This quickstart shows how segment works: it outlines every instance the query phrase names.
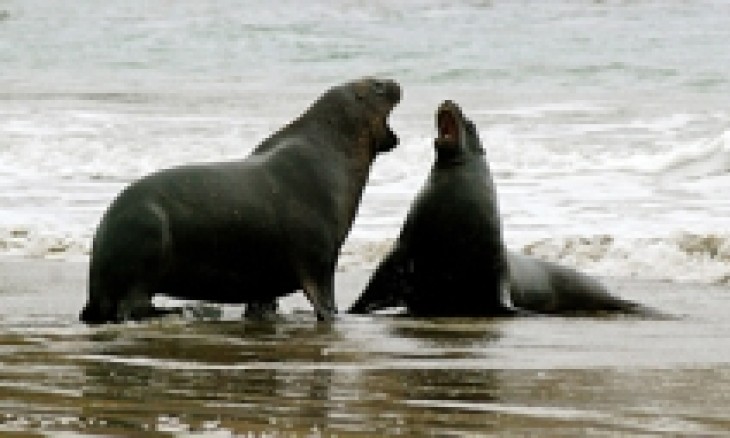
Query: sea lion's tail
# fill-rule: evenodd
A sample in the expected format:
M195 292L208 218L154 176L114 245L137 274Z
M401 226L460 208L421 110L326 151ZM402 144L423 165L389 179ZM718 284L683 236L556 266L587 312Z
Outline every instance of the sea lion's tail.
M642 304L627 300L623 300L623 306L616 312L624 315L633 316L645 319L668 321L681 319L679 316L670 314Z

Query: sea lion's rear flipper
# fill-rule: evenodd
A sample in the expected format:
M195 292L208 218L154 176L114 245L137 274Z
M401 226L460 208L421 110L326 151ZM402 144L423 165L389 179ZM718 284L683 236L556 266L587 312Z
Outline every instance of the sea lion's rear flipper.
M404 296L407 292L408 287L406 263L406 258L400 251L394 250L382 261L371 278L363 293L348 310L348 313L355 314L365 314L386 308L399 306L403 305Z
M138 202L141 198L131 189L128 195L115 201L118 209L106 214L97 230L92 247L92 257L89 268L89 293L88 300L80 316L82 322L93 324L144 319L177 312L157 308L152 305L152 297L160 287L160 278L167 263L166 255L171 244L170 224L167 211L154 201Z
M254 301L246 303L245 316L248 319L262 321L273 319L277 314L278 304L276 298L264 301Z

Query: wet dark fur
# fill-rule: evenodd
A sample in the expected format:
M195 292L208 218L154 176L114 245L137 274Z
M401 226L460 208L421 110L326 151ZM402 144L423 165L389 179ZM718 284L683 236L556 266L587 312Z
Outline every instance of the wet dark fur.
M490 171L474 124L465 117L457 105L447 101L439 109L437 117L440 133L436 141L436 160L426 183L411 207L401 233L392 250L379 265L362 294L349 309L349 313L370 313L388 307L405 306L409 313L419 315L446 316L481 315L485 316L516 313L575 314L599 312L652 313L649 309L611 295L600 282L575 270L527 256L508 252L504 248L496 195ZM459 126L458 148L443 138L445 133L454 129L441 129L443 110L452 111Z
M339 250L352 224L371 165L377 154L392 149L398 140L387 125L387 117L400 98L400 87L394 82L367 78L331 88L297 119L261 143L248 158L237 161L186 166L160 171L134 182L115 199L103 217L95 234L91 258L88 301L80 317L87 323L113 322L150 317L165 312L152 306L151 297L158 293L183 298L229 303L249 303L257 312L274 310L276 299L301 289L305 292L320 319L331 319L335 312L333 278Z
M503 302L502 293L508 282L508 271L495 190L492 186L490 172L474 125L463 117L455 104L446 101L446 106L458 116L459 144L440 144L437 138L436 160L424 185L411 207L395 246L379 266L359 300L351 307L350 312L361 313L396 304L404 304L413 315L495 315L511 313L510 307Z
M521 254L509 253L510 273L510 297L515 306L532 312L544 314L580 314L613 313L638 314L660 316L659 313L640 305L612 295L604 285L596 279L570 268Z

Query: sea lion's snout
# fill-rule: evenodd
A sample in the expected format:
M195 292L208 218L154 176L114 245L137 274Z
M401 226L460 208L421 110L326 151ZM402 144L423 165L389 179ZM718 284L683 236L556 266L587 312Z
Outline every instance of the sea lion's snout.
M391 105L391 109L400 102L402 95L401 88L398 83L391 79L365 78L363 83L367 88L368 84L371 90L374 95L384 99Z
M402 91L400 85L392 79L373 79L372 86L375 94L384 98L390 106L382 120L384 132L386 137L378 149L378 152L388 152L398 145L399 139L389 124L388 119L393 109L400 101L402 97Z
M401 88L398 83L393 80L383 80L382 83L385 89L385 93L390 101L392 102L394 106L398 104L402 97L402 92Z

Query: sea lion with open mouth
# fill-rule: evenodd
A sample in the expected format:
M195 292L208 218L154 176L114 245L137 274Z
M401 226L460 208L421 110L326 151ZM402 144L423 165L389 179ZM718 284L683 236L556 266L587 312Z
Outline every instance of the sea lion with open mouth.
M410 314L428 316L490 316L517 313L537 313L554 314L612 312L658 314L638 304L615 297L598 281L573 269L505 250L494 184L476 128L455 103L446 100L437 110L436 119L438 135L435 140L436 160L424 186L409 210L406 220L394 247L377 268L363 293L349 309L349 313L367 313L388 307L405 306Z
M509 279L507 257L503 243L501 222L489 168L474 124L464 117L459 107L451 101L445 101L439 108L436 115L438 136L435 140L436 158L426 182L410 208L403 227L394 247L377 269L362 295L350 309L350 313L366 313L379 308L403 304L412 315L440 315L457 316L500 315L514 312L504 298Z

